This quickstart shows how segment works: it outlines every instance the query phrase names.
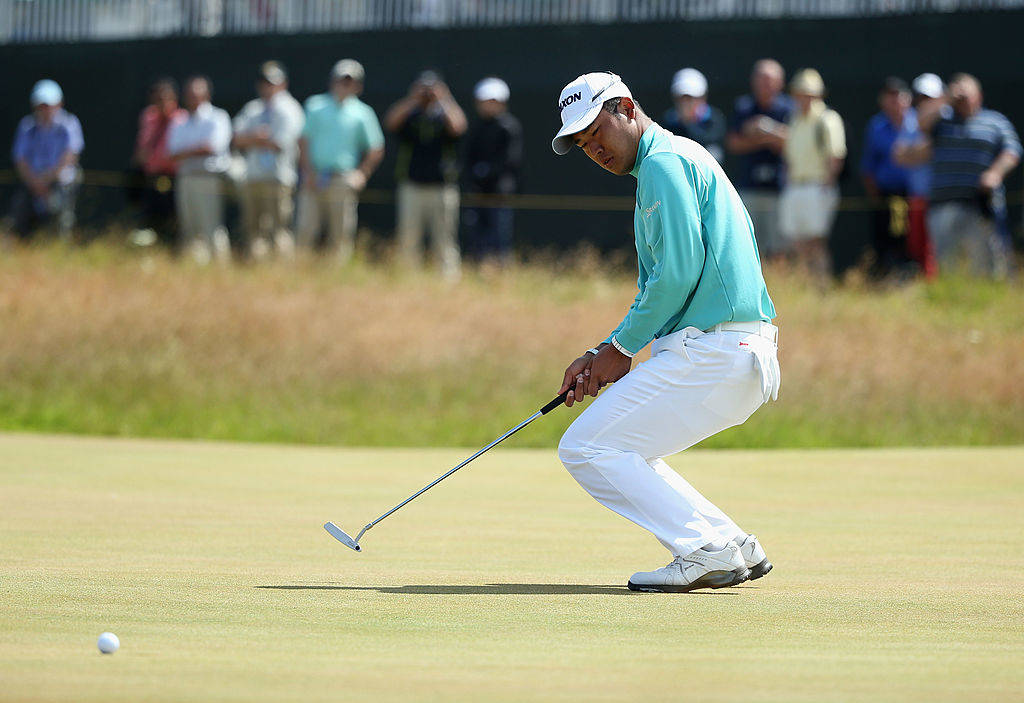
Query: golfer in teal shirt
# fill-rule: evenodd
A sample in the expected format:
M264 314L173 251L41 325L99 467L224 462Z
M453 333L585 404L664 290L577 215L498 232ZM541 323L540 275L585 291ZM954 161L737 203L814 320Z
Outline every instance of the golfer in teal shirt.
M695 142L684 140L651 123L640 139L635 164L630 172L638 181L634 226L639 268L638 295L622 323L605 341L620 345L620 350L633 355L653 340L689 326L704 330L724 321L772 320L776 315L762 276L752 223L738 195L714 159L701 158L703 150Z
M674 471L662 459L727 428L743 423L759 406L776 397L780 381L774 308L762 275L751 221L736 191L717 161L699 144L666 131L644 114L621 79L612 73L590 73L566 85L559 98L562 126L551 145L557 154L566 154L574 144L606 171L637 178L634 232L639 271L637 295L621 323L599 344L568 366L560 392L567 392L567 406L589 395L598 397L563 435L558 455L575 479L598 501L651 532L674 556L664 568L632 574L627 585L634 590L683 592L704 587L721 588L764 576L772 567L760 543ZM632 356L652 342L651 359L632 369Z

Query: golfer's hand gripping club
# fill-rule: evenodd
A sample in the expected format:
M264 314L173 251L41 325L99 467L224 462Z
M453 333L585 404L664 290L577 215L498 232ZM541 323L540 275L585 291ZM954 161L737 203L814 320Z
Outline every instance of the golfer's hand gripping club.
M567 390L549 402L528 418L499 437L447 472L440 476L430 483L362 528L354 540L331 521L324 524L324 529L336 539L356 551L362 551L358 542L366 532L411 501L492 448L519 431L541 416L546 414L565 402L569 391Z

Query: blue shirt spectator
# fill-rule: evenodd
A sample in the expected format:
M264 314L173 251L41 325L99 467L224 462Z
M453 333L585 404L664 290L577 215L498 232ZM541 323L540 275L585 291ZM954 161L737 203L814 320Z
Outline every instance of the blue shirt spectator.
M919 196L926 197L930 194L931 174L931 168L930 163L918 166L903 166L907 174L907 196ZM924 136L919 124L916 110L910 109L894 145L903 144L914 144L919 143L923 140Z
M771 123L756 118L764 117L775 123L784 124L788 123L792 115L794 107L791 98L779 92L766 104L759 103L753 95L743 95L736 100L730 125L730 132L737 134L766 133L771 130ZM785 177L781 156L776 152L766 147L748 152L740 155L740 167L736 180L738 188L749 188L779 190L784 183Z
M908 168L894 162L892 152L893 146L902 135L909 134L917 130L916 114L908 109L899 124L895 124L886 113L878 113L869 120L865 133L864 150L861 163L862 174L873 181L879 190L888 193L908 193L910 189L910 172Z
M720 110L707 104L708 83L705 76L695 68L684 68L676 73L671 84L671 92L674 105L665 112L661 125L673 133L691 139L707 149L718 162L724 162L724 152L723 147L727 129L726 118Z
M55 218L60 235L65 238L69 237L74 223L74 206L77 187L78 157L84 146L81 126L77 118L62 109L63 93L59 85L50 79L43 79L35 84L30 97L33 113L21 120L16 131L12 149L12 156L22 185L16 192L12 201L12 215L15 233L26 239L37 226Z
M755 63L750 78L750 93L738 98L735 103L726 139L726 149L739 158L739 169L733 179L754 225L759 254L766 259L776 259L788 254L794 245L783 236L779 228L779 199L785 177L782 156L788 133L788 125L795 108L792 99L784 93L785 73L780 63L773 59L761 59Z
M28 115L20 121L16 131L12 152L14 162L23 161L33 174L41 174L54 168L59 164L67 151L78 156L84 148L84 140L81 126L78 118L62 109L58 109L49 123L44 125L35 115ZM58 175L59 183L66 184L74 182L77 172L77 163L70 163L63 168Z

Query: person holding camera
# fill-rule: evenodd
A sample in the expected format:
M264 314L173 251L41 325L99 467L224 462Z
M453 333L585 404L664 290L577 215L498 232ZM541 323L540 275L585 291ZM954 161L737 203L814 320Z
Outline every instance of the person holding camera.
M397 189L397 235L399 259L406 265L419 267L422 259L422 244L425 227L429 226L434 257L444 278L455 281L460 275L461 259L457 238L460 195L458 186L457 143L468 127L466 117L437 71L423 71L412 85L408 94L389 108L384 119L385 128L399 138L396 173Z

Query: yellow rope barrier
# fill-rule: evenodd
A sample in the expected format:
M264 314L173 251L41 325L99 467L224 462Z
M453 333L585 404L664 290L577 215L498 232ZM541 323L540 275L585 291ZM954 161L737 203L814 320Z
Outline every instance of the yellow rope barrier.
M556 195L546 194L514 194L502 195L471 193L462 193L461 205L471 207L496 208L509 208L517 210L584 211L633 211L635 198L623 196ZM132 185L127 174L119 171L84 170L81 183L88 186L126 188ZM849 196L841 198L839 211L864 212L878 209L878 203L865 196ZM393 191L382 189L367 189L360 194L360 203L386 205L396 202ZM19 180L15 170L0 170L0 184L15 184ZM1024 190L1007 194L1007 203L1014 205L1024 202Z

